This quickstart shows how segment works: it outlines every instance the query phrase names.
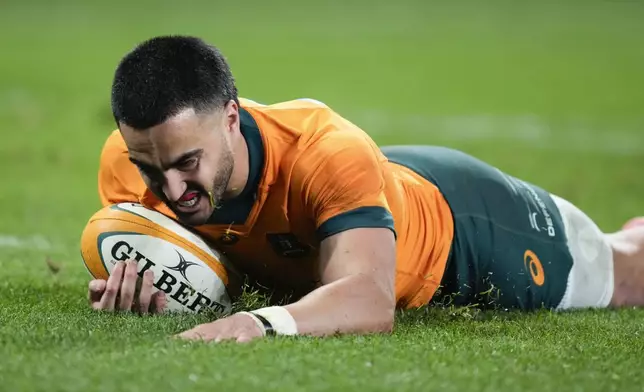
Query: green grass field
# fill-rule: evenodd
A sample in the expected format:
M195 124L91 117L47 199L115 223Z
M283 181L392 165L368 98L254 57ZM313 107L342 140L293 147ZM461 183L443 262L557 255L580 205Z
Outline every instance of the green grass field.
M644 22L643 1L478 2L349 0L332 4L305 1L187 2L45 2L7 0L0 2L0 128L0 384L0 391L232 391L236 390L313 391L367 390L388 391L525 390L640 391L644 382L644 310L589 311L560 314L541 312L527 315L430 309L399 314L394 336L276 339L244 345L189 344L172 340L171 335L206 320L203 316L129 317L93 313L86 304L87 273L79 256L79 235L88 217L100 207L96 190L97 154L113 126L108 105L112 73L121 56L138 42L157 34L185 33L198 35L219 46L229 58L242 96L267 103L301 97L321 99L367 130L380 143L434 143L462 149L575 202L608 231L618 229L627 218L644 213ZM56 275L47 267L46 257L61 265Z

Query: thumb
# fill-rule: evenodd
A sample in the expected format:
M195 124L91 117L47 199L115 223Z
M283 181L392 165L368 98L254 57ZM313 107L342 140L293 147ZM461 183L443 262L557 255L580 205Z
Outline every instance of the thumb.
M151 313L161 313L165 311L168 304L166 293L160 290L158 291L152 295L151 305L152 308Z
M103 294L106 288L107 282L104 280L96 279L98 280L93 280L89 282L88 289L88 297L91 305L93 306L96 304L100 303Z

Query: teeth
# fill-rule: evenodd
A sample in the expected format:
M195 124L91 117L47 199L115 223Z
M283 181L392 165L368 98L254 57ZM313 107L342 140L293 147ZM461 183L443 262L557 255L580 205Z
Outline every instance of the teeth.
M198 199L198 197L196 196L191 199L187 201L178 201L178 204L183 207L191 207L195 205Z

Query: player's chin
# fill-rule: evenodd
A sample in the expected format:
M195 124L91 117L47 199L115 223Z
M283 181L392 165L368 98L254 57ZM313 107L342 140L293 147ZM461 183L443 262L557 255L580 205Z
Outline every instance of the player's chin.
M173 203L172 209L181 223L191 226L196 226L206 224L212 213L212 209L207 198L200 194L194 204L187 205L183 205L179 203Z

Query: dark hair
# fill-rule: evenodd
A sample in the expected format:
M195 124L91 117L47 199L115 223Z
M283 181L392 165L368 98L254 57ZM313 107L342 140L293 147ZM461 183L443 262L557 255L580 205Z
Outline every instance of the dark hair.
M140 44L123 58L116 69L112 85L111 102L113 115L117 123L121 122L137 129L145 129L159 124L183 110L192 107L198 112L224 106L230 100L238 101L234 79L225 58L216 47L209 45L199 38L186 36L159 36L146 41Z

